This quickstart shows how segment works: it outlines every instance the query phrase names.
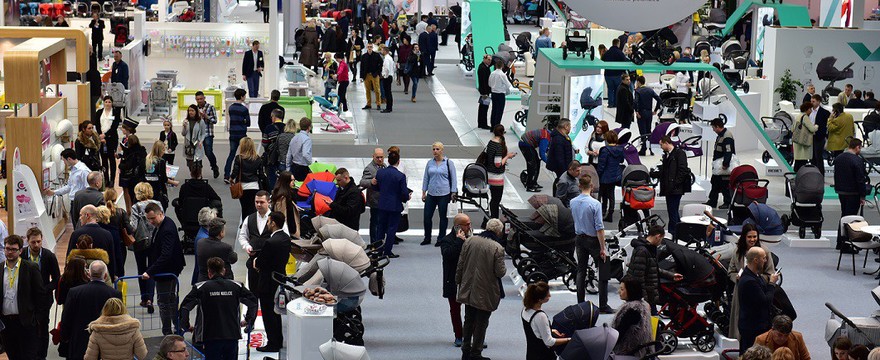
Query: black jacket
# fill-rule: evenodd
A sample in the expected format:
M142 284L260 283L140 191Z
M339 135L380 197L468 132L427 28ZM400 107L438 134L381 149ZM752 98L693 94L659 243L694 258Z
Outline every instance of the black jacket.
M321 38L321 51L326 52L337 52L336 39L336 32L334 28L330 26L324 33Z
M365 52L361 56L360 78L366 78L366 74L371 74L375 77L379 76L381 72L383 61L382 57L378 52L374 51L373 53Z
M207 180L201 179L188 179L181 185L178 198L174 200L175 202L175 206L179 206L179 203L186 201L189 198L207 198L213 203L215 202L220 203L222 200L216 192L211 186Z
M99 317L106 301L111 298L117 298L122 299L121 293L99 280L94 280L84 285L71 289L67 297L61 319L61 340L69 340L69 354L67 359L83 359L88 346L90 334L87 329L88 325Z
M91 29L91 37L93 44L96 40L99 41L103 41L104 37L104 33L105 25L104 21L101 19L96 20L92 19L89 24L89 28Z
M617 109L615 121L627 128L632 123L634 115L634 98L629 86L621 83L621 84L616 91L617 101Z
M746 266L743 270L737 285L739 293L739 299L740 308L738 325L740 333L745 333L760 334L770 329L771 325L771 310L776 288L774 284L767 282Z
M862 199L866 194L866 185L867 181L865 171L864 161L859 156L847 151L845 151L834 159L834 168L835 190L838 194L845 195L857 195Z
M53 301L53 291L58 288L58 283L60 279L60 268L55 254L51 251L47 249L41 249L39 256L39 263L36 263L40 271L45 293L44 296L46 302L42 305L47 306L51 305ZM30 260L30 250L26 245L21 255L23 259Z
M97 143L98 148L92 148L88 147L78 139L76 138L74 146L78 160L82 161L90 170L95 171L101 171L102 167L100 157L100 148L101 144Z
M814 147L818 146L823 148L828 135L827 124L831 114L828 110L821 106L820 105L815 118L815 123L818 127L817 130L814 134L814 141L813 145Z
M690 178L690 169L688 168L687 157L683 149L676 147L669 153L664 153L661 164L660 171L660 196L675 195L682 195L690 190L691 179Z
M272 119L271 114L273 110L278 109L282 110L282 114L284 114L284 109L278 103L274 101L270 101L260 107L258 114L258 124L259 128L262 133L268 133L268 126L272 124Z
M443 290L442 297L455 299L457 295L457 286L455 281L457 266L464 241L456 236L454 229L439 241L439 245L441 249L442 259L443 281Z
M106 153L103 148L99 149L101 153L114 154L118 145L119 140L118 127L121 122L121 108L116 108L114 107L112 111L113 117L114 117L109 129L102 129L100 119L103 113L103 108L99 109L95 112L91 121L95 128L96 133L105 135Z
M175 132L172 132L166 135L165 131L161 131L159 136L159 140L165 142L167 136L167 146L170 151L175 151L177 147L178 143L177 136Z
M233 162L233 168L230 174L230 180L233 182L239 182L239 175L241 183L258 182L264 177L263 170L263 164L260 156L255 159L244 159L237 155Z
M352 178L345 187L339 189L334 200L330 204L330 217L334 218L344 225L355 230L359 230L360 215L365 211L365 197Z
M650 244L644 239L640 237L632 241L633 253L628 266L627 275L634 278L642 284L644 292L644 299L650 304L655 305L659 304L659 279L661 275L665 278L672 279L674 274L666 270L659 269L657 257L657 247Z
M235 278L231 268L231 265L237 262L238 258L237 254L231 245L222 241L211 238L207 238L199 241L196 256L199 268L198 282L200 282L208 280L208 270L207 263L210 258L214 257L218 257L224 261L226 268L226 278L231 280Z
M481 95L487 95L487 96L491 94L491 88L488 83L488 80L491 74L491 70L490 66L481 61L478 67L478 90Z
M92 205L96 206L105 205L105 201L102 192L90 186L89 186L79 191L73 196L71 203L71 217L74 229L80 228L79 217L80 210L87 205Z
M21 323L24 327L32 329L36 327L37 321L35 311L46 304L41 304L44 299L44 294L45 290L43 284L40 271L36 264L22 257L21 260L18 278L18 287L16 299ZM0 298L5 295L5 286L0 286ZM5 266L0 266L0 275L7 276L5 272Z
M157 158L151 169L145 167L145 180L151 185L153 192L153 198L163 204L163 206L167 206L167 180L168 182L167 173L167 162L162 158Z
M110 262L107 266L110 273L115 274L115 270L117 265L117 260L116 255L117 254L116 245L113 240L112 234L108 231L102 228L96 223L92 223L83 225L72 233L70 238L72 246L68 246L68 248L66 256L69 256L72 250L76 249L76 245L81 235L89 235L92 239L94 249L102 249L107 252Z
M284 274L286 270L286 266L289 259L291 245L290 240L290 236L279 230L272 235L259 252L255 261L255 266L259 272L260 294L274 294L277 286L272 276L273 271ZM261 286L264 284L269 286Z
M550 144L548 149L546 169L556 172L566 171L573 158L573 147L571 141L567 136L556 129L551 132Z
M233 340L241 338L240 315L239 303L247 306L247 312L245 318L248 324L253 324L257 314L257 298L242 283L219 277L195 284L190 293L184 298L180 308L181 326L185 329L189 328L189 312L198 305L200 316L196 320L200 322L195 325L194 340L201 342L208 340Z
M253 49L249 49L244 53L242 69L242 73L246 78L252 75L254 71L254 60ZM263 53L262 51L258 51L256 62L258 68L265 68Z
M138 146L136 147L128 148L124 149L123 154L119 162L120 178L120 182L125 182L129 188L133 188L139 182L143 181L145 169L146 149L142 146Z
M185 265L185 261L177 227L171 218L166 216L163 221L155 231L152 245L149 251L150 266L145 272L152 276L162 273L170 273L179 276Z

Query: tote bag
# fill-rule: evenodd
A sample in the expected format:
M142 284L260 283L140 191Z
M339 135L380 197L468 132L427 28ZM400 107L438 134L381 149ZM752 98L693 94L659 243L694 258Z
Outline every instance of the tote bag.
M813 134L808 128L804 126L804 121L808 121L808 117L806 120L804 117L809 115L802 115L793 130L792 135L792 139L793 143L804 146L813 146Z

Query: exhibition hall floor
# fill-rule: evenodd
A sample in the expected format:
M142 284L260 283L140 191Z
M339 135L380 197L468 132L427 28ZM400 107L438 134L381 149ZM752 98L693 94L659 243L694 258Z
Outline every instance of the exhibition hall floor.
M460 173L464 166L475 159L490 136L486 130L476 129L477 93L473 86L473 78L465 78L457 66L441 62L435 72L436 76L421 82L417 102L413 104L396 84L392 89L396 102L393 114L359 110L366 103L362 84L352 85L349 100L358 133L357 141L353 145L315 144L313 153L316 159L349 168L355 180L360 179L363 166L369 161L373 148L401 145L404 170L408 177L408 185L419 194L424 164L430 156L432 142L441 140ZM401 257L392 261L385 271L387 286L383 301L368 294L362 305L365 329L365 343L371 358L384 360L409 359L460 359L460 350L452 346L453 338L447 302L441 296L442 275L440 250L433 246L419 246L422 219L420 198L410 202L410 231L403 235L405 241L393 250ZM825 301L833 303L844 313L859 316L869 315L879 307L868 293L878 282L860 271L863 257L857 257L856 277L851 274L849 258L845 257L841 271L835 271L837 252L830 248L790 248L782 243L771 248L780 258L784 276L784 287L798 312L795 329L802 332L815 359L828 357L828 347L824 340L825 323L830 313L824 306ZM488 347L482 354L495 359L522 359L525 353L525 340L519 315L522 307L520 295L511 280L504 277L506 297L491 317L487 338ZM210 183L223 198L225 216L229 222L224 242L234 245L241 261L232 266L237 280L245 279L244 253L235 240L240 212L239 202L230 198L221 179L209 179ZM516 209L519 214L527 215L525 199L533 194L524 191L518 175L525 167L521 156L517 156L508 165L503 205ZM574 294L561 288L555 288L552 300L543 308L551 315L576 302ZM782 195L782 177L771 177L771 204L781 213L789 213L787 200ZM825 206L825 231L834 231L839 214L837 200L828 200ZM181 297L188 293L194 257L189 256L181 280ZM518 101L507 101L503 124L508 127L520 105ZM218 139L215 149L221 168L229 147L224 139ZM542 170L540 182L549 194L553 179L548 171ZM617 283L611 282L610 306L617 308L621 303L616 294ZM866 209L868 223L880 224L876 210ZM506 140L511 151L517 151L517 140L509 130ZM443 47L438 57L449 58L455 46ZM136 273L134 261L129 259L126 270L130 276ZM662 198L654 211L666 219ZM177 198L178 188L169 188L169 198ZM659 160L659 154L646 160L651 167ZM367 227L368 212L361 217L362 230ZM599 321L611 323L612 317L604 314ZM58 358L54 345L50 350L50 358ZM478 213L471 212L474 223L479 224ZM265 355L252 352L251 357L259 360ZM691 168L697 169L697 159L691 159ZM592 295L587 299L598 303L598 296ZM869 259L868 267L872 269L877 264ZM154 330L146 336L159 336ZM508 272L514 269L508 260ZM172 210L168 215L177 220ZM59 250L67 245L62 241Z

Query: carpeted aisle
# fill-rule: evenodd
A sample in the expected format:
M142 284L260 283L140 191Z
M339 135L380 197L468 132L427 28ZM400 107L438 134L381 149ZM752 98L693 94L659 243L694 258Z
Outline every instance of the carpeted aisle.
M393 85L392 90L394 101L393 113L380 113L374 109L369 111L375 133L378 138L378 143L385 145L430 145L437 140L447 145L461 145L457 134L450 124L430 90L429 79L421 79L416 104L410 101L412 94L404 94L401 86Z

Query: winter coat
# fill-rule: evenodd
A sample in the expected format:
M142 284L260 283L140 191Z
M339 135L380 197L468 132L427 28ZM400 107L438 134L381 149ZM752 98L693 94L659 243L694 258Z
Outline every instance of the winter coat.
M324 52L336 52L336 33L334 28L330 27L330 28L326 29L322 37L321 42L321 50Z
M600 149L598 159L597 171L600 175L600 184L615 184L620 183L622 176L622 167L625 157L623 146L618 145L606 145Z
M674 274L658 267L657 250L656 246L651 245L644 238L637 238L632 241L633 252L628 267L627 276L634 278L642 284L644 294L644 298L648 303L656 305L660 304L659 300L659 291L660 275L668 279L672 279Z
M739 294L739 289L735 285L730 306L729 329L729 338L739 338L738 322L740 309ZM740 270L744 268L744 259L735 254L729 261L728 270L728 275L731 281L735 284L737 284ZM760 245L767 255L767 261L765 264L764 269L760 275L767 281L769 281L769 275L776 272L772 257L772 254L766 246Z
M84 359L89 360L96 359L113 360L128 360L134 358L145 359L148 353L143 337L140 331L140 322L126 314L115 316L102 316L88 325L88 329L90 333L89 342Z
M612 327L618 331L620 335L614 349L614 353L620 355L635 355L639 358L643 357L646 353L647 349L639 347L651 341L652 332L651 325L651 317L648 303L643 300L626 301L618 310L612 323Z
M407 62L411 68L410 73L406 74L412 78L424 78L426 72L424 58L425 60L423 53L420 52L419 55L415 54L414 52L410 52L407 58Z
M457 266L455 280L458 287L457 302L469 305L481 310L491 312L497 309L500 302L502 289L499 279L507 272L504 262L504 251L501 245L497 242L481 236L471 236L463 245Z
M847 137L854 136L855 132L854 122L852 115L844 112L833 118L828 121L828 137L826 146L826 150L831 151L840 151L847 148Z
M443 290L442 297L449 298L455 299L457 291L455 281L457 264L459 260L464 241L457 237L454 232L450 232L438 242L441 249L443 277Z
M812 145L803 145L792 142L794 160L811 160L813 155ZM812 123L809 118L809 115L803 114L792 125L792 131L802 123L804 129L814 135L818 130L818 125Z
M304 30L303 37L303 44L300 56L299 57L299 61L303 66L310 67L316 67L319 63L319 37L316 31L313 27L308 27Z
M660 168L660 196L675 195L682 195L690 191L690 170L688 167L687 156L682 148L675 147L672 151L663 155L663 159Z
M91 264L93 261L100 260L106 264L110 263L108 254L106 250L98 248L94 248L92 249L75 249L71 250L67 258L67 262L69 262L73 259L77 257L83 258L85 260L87 265Z
M360 216L365 210L365 197L352 178L346 186L339 189L335 198L330 204L330 217L337 219L341 223L352 229L359 230Z
M571 162L573 158L573 149L571 141L567 135L563 134L556 129L554 129L550 135L550 143L547 155L547 169L558 173L567 170L568 166Z

